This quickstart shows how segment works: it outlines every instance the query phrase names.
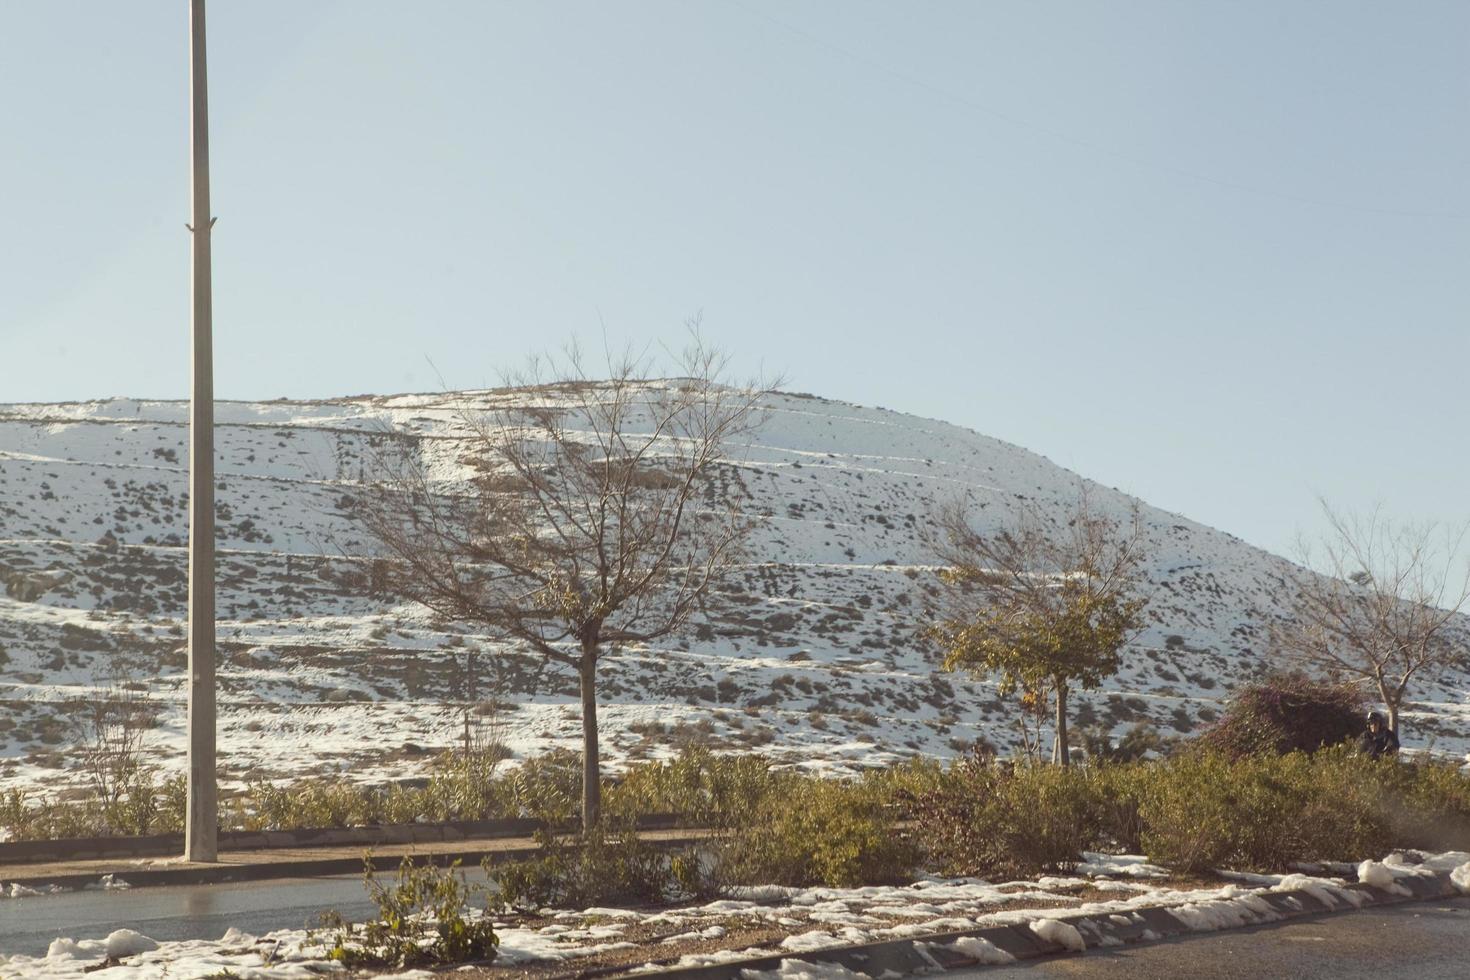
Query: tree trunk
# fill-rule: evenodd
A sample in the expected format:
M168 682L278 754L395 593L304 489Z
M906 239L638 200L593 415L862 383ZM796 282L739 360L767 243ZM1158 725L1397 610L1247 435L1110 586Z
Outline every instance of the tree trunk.
M600 818L600 775L596 691L596 643L584 641L579 671L583 732L583 779L582 824L585 832L596 828Z
M1387 720L1387 728L1397 736L1399 725L1399 713L1403 691L1393 691L1388 688L1386 682L1380 681L1378 685L1381 698L1386 708Z
M1065 766L1070 765L1069 741L1067 723L1067 699L1068 689L1065 681L1057 681L1056 686L1056 735L1054 743L1053 762Z

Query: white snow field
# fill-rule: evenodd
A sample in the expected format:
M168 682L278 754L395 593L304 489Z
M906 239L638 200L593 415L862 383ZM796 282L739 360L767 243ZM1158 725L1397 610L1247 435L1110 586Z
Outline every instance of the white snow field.
M916 754L951 757L979 737L1011 745L1014 714L986 683L942 672L918 633L933 579L921 535L935 500L968 493L980 522L1001 523L1026 502L1057 518L1073 505L1081 478L1024 449L942 422L801 395L771 395L755 444L729 458L720 483L747 496L744 507L762 516L750 557L681 640L612 652L601 675L603 741L610 765L671 754L682 740L760 752L823 772L886 764ZM421 775L427 754L457 739L465 650L503 654L504 739L521 759L555 746L577 747L580 724L574 677L551 670L536 683L535 659L414 607L388 605L367 597L369 544L345 508L368 469L369 446L389 431L423 436L422 454L446 490L471 473L459 412L506 401L555 400L553 392L523 390L253 403L220 402L217 411L221 764L227 781L341 772L364 782ZM167 771L183 767L187 403L112 399L98 402L0 406L0 786L61 789L80 778L66 764L68 733L57 706L123 675L164 707L161 728L146 749ZM1150 553L1150 624L1104 689L1076 697L1080 723L1094 719L1119 731L1145 719L1170 735L1196 730L1211 719L1232 686L1264 669L1268 626L1283 611L1285 560L1188 519L1142 505ZM1420 687L1406 720L1408 745L1464 754L1470 747L1470 677L1454 672ZM1119 491L1091 486L1093 507L1122 516L1135 501Z

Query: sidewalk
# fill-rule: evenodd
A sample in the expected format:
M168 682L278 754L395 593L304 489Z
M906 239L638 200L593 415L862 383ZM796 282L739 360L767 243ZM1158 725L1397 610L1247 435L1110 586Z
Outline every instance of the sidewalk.
M218 863L191 863L178 858L110 858L34 863L0 864L0 885L18 884L31 889L53 885L70 889L97 884L109 875L134 887L360 873L364 868L364 855L370 855L375 870L393 870L405 856L442 865L457 860L470 866L487 857L496 862L531 856L536 850L533 838L527 836L373 845L348 845L220 851ZM700 841L711 832L704 829L640 830L640 838L659 847L677 847Z

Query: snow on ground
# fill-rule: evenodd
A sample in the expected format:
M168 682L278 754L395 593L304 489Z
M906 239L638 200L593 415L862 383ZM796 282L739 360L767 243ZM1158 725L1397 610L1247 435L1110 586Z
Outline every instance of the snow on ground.
M721 478L761 516L750 556L684 638L649 648L631 645L608 656L601 682L604 752L612 766L669 755L681 742L759 751L814 770L838 773L918 755L952 757L981 736L1005 748L1013 739L1013 714L988 684L940 672L917 632L933 581L922 538L934 501L968 493L981 523L1000 524L1029 504L1058 521L1075 498L1081 478L1024 449L944 423L805 396L772 395L756 443L728 461ZM467 653L496 654L504 674L480 679L480 691L498 682L506 707L494 721L518 758L577 743L580 722L575 677L555 670L539 676L533 657L416 610L369 599L372 548L350 517L351 500L378 444L396 434L414 434L433 479L450 491L469 473L460 408L557 397L543 392L471 392L297 402L221 403L217 409L221 756L227 782L337 772L365 782L422 775L426 755L457 741ZM0 788L76 784L61 707L116 678L134 683L165 709L148 753L167 770L180 771L184 758L187 404L113 399L54 405L0 405ZM1141 510L1150 553L1151 621L1116 678L1077 698L1078 720L1118 731L1145 720L1169 734L1190 732L1211 721L1231 687L1261 671L1263 639L1282 606L1286 562L1224 533L1145 505ZM1470 686L1462 672L1421 687L1406 718L1407 744L1463 753L1470 749ZM1122 516L1136 501L1113 489L1090 486L1095 508Z
M694 966L749 957L804 953L831 947L1023 923L1044 938L1076 951L1082 948L1081 933L1059 917L1116 918L1119 924L1131 923L1140 908L1162 906L1193 931L1211 931L1280 918L1261 898L1265 893L1304 890L1338 910L1360 906L1365 899L1342 878L1294 874L1253 876L1254 885L1228 884L1217 887L1178 887L1163 881L1081 875L999 883L970 879L924 879L907 886L877 886L845 889L764 887L744 890L744 896L654 912L599 908L576 911L549 910L512 924L497 923L500 966L571 960L637 948L651 965L675 959L672 953L682 942L731 940L732 946L677 957L679 965ZM44 957L0 956L0 975L45 978L189 978L229 972L246 980L293 980L339 970L303 930L282 930L255 938L232 928L220 940L158 943L127 928L96 938L57 937ZM1470 854L1451 852L1416 861L1398 853L1364 865L1378 887L1395 886L1398 879L1425 874L1429 870L1449 871L1459 888L1470 894ZM1010 957L981 939L961 939L952 946L984 963L1006 962ZM1141 863L1135 856L1090 855L1089 862L1113 874ZM794 978L819 975L794 960L764 976ZM738 942L757 928L778 937L755 947Z

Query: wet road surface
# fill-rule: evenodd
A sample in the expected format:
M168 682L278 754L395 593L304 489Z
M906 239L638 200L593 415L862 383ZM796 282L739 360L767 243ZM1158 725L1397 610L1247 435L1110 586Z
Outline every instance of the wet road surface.
M1266 926L1193 936L1139 946L1091 950L1081 955L1046 959L1011 967L997 967L950 973L948 977L982 980L1049 980L1068 977L1083 980L1274 980L1278 978L1330 980L1465 980L1470 977L1470 897L1387 906Z
M280 928L300 928L315 924L320 911L334 908L350 919L364 919L373 910L359 874L316 878L297 878L192 886L167 886L106 890L85 890L15 898L0 898L0 953L33 955L44 954L52 940L62 936L77 939L102 939L115 929L130 928L159 941L185 939L219 939L231 925L255 936ZM477 869L466 869L466 878L473 883L484 883L484 874Z

